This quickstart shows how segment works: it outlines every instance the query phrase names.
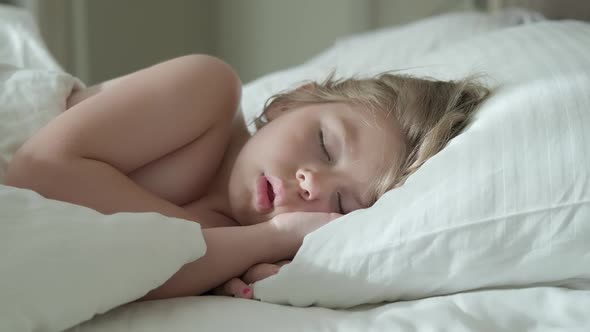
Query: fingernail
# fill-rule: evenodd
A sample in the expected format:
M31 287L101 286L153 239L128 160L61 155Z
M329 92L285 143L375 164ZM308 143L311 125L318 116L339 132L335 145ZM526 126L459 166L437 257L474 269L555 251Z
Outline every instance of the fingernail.
M248 288L246 288L242 290L242 294L244 295L248 295L249 294L251 290Z

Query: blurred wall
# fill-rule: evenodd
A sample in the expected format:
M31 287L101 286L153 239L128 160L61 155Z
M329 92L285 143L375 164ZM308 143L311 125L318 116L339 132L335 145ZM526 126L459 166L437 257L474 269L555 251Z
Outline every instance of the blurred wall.
M87 50L88 66L87 80L92 83L103 81L177 56L192 53L215 53L217 30L217 18L216 1L205 0L69 0L85 4L85 8L77 15L85 15L86 38L79 38L78 42L86 44L82 46Z
M371 7L367 1L349 0L300 0L296 1L280 0L276 1L262 0L220 0L219 5L219 34L218 55L236 67L244 82L268 72L298 64L327 47L338 37L370 29L372 16Z
M298 0L219 0L218 14L219 38L216 53L237 68L244 83L265 73L299 64L328 47L338 38L344 36L376 28L406 23L420 18L454 10L474 9L473 1L468 0Z
M286 68L300 63L328 47L339 37L381 27L406 23L420 18L454 10L474 9L479 0L251 0L20 0L37 13L42 32L50 48L66 70L81 78L89 85L122 75L172 57L190 53L208 53L222 58L236 68L244 83L275 70Z

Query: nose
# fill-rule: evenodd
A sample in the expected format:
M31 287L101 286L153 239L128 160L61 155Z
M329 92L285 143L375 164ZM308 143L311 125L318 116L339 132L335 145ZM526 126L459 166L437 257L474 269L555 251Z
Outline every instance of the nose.
M321 192L319 181L318 174L308 169L302 169L297 170L296 175L299 185L299 193L301 197L305 200L309 201L314 200L320 198Z

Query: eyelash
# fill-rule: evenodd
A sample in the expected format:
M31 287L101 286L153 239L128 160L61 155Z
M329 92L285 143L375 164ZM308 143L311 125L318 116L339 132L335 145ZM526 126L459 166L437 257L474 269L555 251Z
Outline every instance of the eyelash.
M337 193L338 204L339 212L339 213L344 215L345 214L344 210L342 206L341 195L338 191Z
M322 149L328 160L329 161L331 161L332 160L330 155L327 149L325 144L323 131L324 130L320 129L319 134L319 139L320 145Z
M322 149L328 160L328 162L332 160L330 155L327 149L325 144L323 131L324 130L320 129L319 134L319 139L320 145ZM344 210L342 206L341 194L337 191L337 197L339 213L341 214L345 214Z

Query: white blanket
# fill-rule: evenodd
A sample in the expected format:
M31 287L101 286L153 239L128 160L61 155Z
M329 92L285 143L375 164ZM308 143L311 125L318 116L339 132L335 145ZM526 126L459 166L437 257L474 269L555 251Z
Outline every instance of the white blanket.
M322 77L329 69L324 64L337 62L340 75L356 72L374 63L368 72L391 68L393 59L398 67L421 59L460 68L451 72L438 68L430 74L453 77L474 69L475 61L466 68L460 65L476 55L483 58L505 57L504 65L492 68L496 82L505 86L469 130L410 180L407 191L391 192L374 208L354 213L308 237L293 263L274 277L256 285L256 296L267 301L300 305L319 304L338 308L383 300L416 300L357 306L343 311L316 307L302 308L229 298L209 297L183 298L125 305L77 326L73 326L141 295L163 282L182 265L203 255L205 248L199 225L150 213L130 213L105 216L85 208L45 199L30 191L0 186L0 331L103 331L417 331L438 330L461 331L590 331L590 294L588 290L590 249L588 242L588 169L576 164L550 164L554 181L541 184L567 186L554 188L556 195L539 195L543 204L562 200L579 203L571 210L538 209L552 220L547 229L527 221L511 239L512 229L492 223L492 230L463 227L468 233L454 232L453 220L444 220L441 237L430 231L440 213L473 218L475 211L445 197L462 197L454 188L473 189L455 182L444 182L445 174L455 176L466 169L440 169L451 155L458 162L482 148L471 139L489 141L490 128L499 128L505 135L490 147L500 160L506 151L502 145L518 137L514 124L527 124L523 115L533 115L529 102L539 107L535 124L559 126L542 133L526 132L530 140L541 136L567 162L589 162L590 150L574 135L587 133L589 73L579 66L587 64L590 27L568 23L509 30L503 36L501 28L515 24L510 15L495 17L467 14L436 18L406 27L378 32L379 44L368 34L342 42L306 65L267 77L244 88L244 106L246 116L258 111L265 97L301 80ZM2 97L0 124L13 122L0 128L2 169L24 139L63 109L65 96L80 82L61 71L45 50L27 15L0 7L0 54L10 54L0 61L9 63L0 74ZM483 153L470 164L483 172L470 174L483 181L475 199L500 190L485 191L486 180L519 179L509 160L503 160L502 167L487 169L489 154ZM436 204L434 209L395 209L409 217L417 211L422 223L405 228L399 216L391 220L391 203L405 196ZM363 52L364 58L345 59L347 50L373 45L401 45L413 39L420 54L404 54L404 62L384 48L382 53ZM533 43L542 36L556 45L549 54L534 54L527 69L518 41ZM510 202L498 193L492 207L521 208L520 202L534 203L537 196ZM489 124L515 112L517 121L502 127ZM459 38L441 48L441 30ZM445 259L452 274L439 275L444 266L435 262L437 255ZM476 35L452 33L475 25L481 28ZM575 118L561 118L551 111L560 106ZM504 44L504 48L491 55L484 46ZM568 248L576 250L559 266L560 259ZM389 223L401 226L379 230L377 225ZM530 274L517 274L520 261ZM563 62L549 66L559 53ZM359 222L374 223L373 227L359 227ZM519 220L534 220L529 213ZM487 264L473 265L481 257ZM512 104L527 109L522 114ZM574 176L566 172L570 167L576 170ZM422 253L420 243L430 249ZM562 125L575 126L568 132ZM493 244L492 251L481 244ZM544 175L532 175L532 181Z

